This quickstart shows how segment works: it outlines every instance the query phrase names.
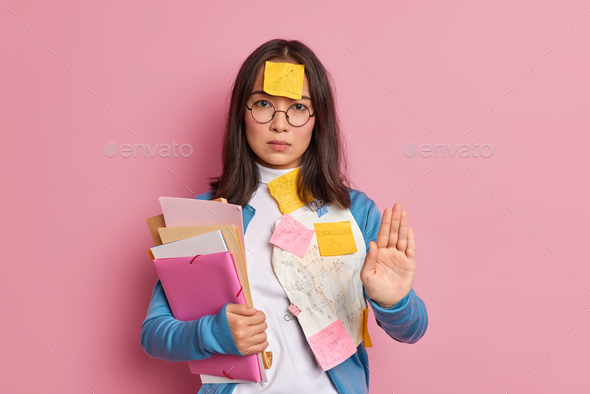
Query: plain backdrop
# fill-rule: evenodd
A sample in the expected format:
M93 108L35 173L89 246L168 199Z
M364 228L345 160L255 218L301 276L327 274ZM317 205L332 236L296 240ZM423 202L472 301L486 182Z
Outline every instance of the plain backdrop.
M400 201L416 234L417 273L413 288L426 303L430 324L422 340L412 345L396 342L376 325L371 311L370 393L590 393L590 268L586 251L590 238L588 177L590 65L590 5L582 1L435 1L313 2L305 4L281 1L103 1L99 2L2 0L0 15L0 93L2 240L0 271L0 393L196 393L201 383L185 363L172 363L148 357L140 346L140 330L157 276L147 251L152 244L145 219L160 213L158 196L190 197L208 190L207 178L220 174L220 145L231 84L248 52L272 38L300 39L312 48L332 75L349 158L351 182L376 202L381 212ZM104 156L107 144L173 144L192 145L190 158ZM491 157L430 156L405 157L404 147L430 145L488 144L494 149Z

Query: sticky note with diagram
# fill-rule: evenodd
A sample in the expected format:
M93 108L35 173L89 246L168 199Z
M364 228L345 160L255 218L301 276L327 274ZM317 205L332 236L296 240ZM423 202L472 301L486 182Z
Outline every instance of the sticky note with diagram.
M322 256L327 256L344 255L358 252L351 226L350 221L340 221L342 222L322 223L314 223L314 227L317 235L319 249Z
M286 174L275 179L268 184L271 195L273 196L278 203L281 213L288 214L306 205L299 197L297 191L297 179L300 173L300 169L296 168Z
M265 92L271 95L279 95L294 99L301 99L302 95L303 80L304 74L304 65L300 64L284 63L277 63L266 61L265 66L263 88Z
M303 258L307 251L309 244L314 233L314 230L310 230L301 223L288 214L284 214L272 235L269 242L283 249L288 251L297 256Z

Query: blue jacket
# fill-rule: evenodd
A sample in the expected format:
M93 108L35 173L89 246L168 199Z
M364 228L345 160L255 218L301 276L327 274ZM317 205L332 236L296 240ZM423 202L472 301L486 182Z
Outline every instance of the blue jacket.
M241 355L233 339L226 314L226 304L217 314L205 316L199 319L190 321L181 321L174 318L159 278L153 290L151 302L141 329L141 343L145 352L152 357L173 362L182 362L207 358L216 353ZM425 305L412 288L409 293L390 309L385 309L376 304L367 294L363 285L364 295L372 308L378 325L394 340L405 343L415 343L424 335L428 324L427 311ZM338 392L354 394L368 393L369 377L368 355L362 341L356 353L340 364L327 371ZM348 188L352 202L350 210L363 234L368 253L369 241L376 241L381 221L381 215L374 201L361 191ZM232 393L237 383L204 384L198 393L221 394ZM242 210L245 233L249 223L255 214L255 208L247 204ZM212 196L212 190L195 196L195 199L210 200Z

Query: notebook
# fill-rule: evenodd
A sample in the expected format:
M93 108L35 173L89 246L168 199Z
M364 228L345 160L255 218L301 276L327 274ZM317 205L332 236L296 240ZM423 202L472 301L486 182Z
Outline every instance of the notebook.
M150 250L155 259L162 258L193 256L196 255L195 250L204 255L224 251L229 251L221 230L217 230L194 236L185 239L167 243L150 248Z
M228 252L220 252L191 257L182 257L155 259L153 262L167 297L173 315L176 319L184 321L195 320L204 316L217 314L226 303L246 304L244 294L241 288L232 254ZM262 374L258 353L245 356L222 354L215 354L203 360L192 360L188 362L192 374L203 374L257 382L262 382Z

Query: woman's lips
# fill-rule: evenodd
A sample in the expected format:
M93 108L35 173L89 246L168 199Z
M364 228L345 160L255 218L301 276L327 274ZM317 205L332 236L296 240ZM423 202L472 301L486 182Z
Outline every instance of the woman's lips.
M268 144L271 148L272 149L279 151L282 151L288 148L290 145L284 141L277 140L273 140L268 143Z
M268 143L268 146L275 150L280 151L282 151L291 146L287 144L280 144L272 143Z

